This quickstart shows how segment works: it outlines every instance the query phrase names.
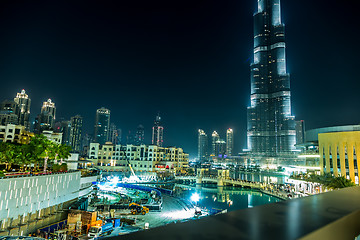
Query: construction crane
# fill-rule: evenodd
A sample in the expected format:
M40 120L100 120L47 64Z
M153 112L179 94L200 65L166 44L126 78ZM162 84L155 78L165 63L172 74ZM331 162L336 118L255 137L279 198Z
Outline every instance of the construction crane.
M139 181L140 179L136 176L134 171L129 160L127 156L126 151L125 152L125 160L126 160L129 167L131 171L131 175L129 179L131 179L132 176L133 180Z

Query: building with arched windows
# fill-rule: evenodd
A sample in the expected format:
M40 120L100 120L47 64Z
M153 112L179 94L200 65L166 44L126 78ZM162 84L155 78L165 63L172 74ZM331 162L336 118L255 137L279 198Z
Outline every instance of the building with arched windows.
M122 145L116 145L109 142L107 142L103 145L96 143L90 143L89 160L93 162L95 165L112 167L117 170L129 170L129 163L135 171L151 172L155 172L167 170L180 171L188 166L189 154L184 152L182 148L170 147L160 147L156 145L134 145L130 144Z

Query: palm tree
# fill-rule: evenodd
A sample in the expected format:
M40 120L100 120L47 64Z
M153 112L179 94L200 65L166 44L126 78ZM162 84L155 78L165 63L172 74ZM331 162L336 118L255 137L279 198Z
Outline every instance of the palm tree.
M343 176L341 177L336 177L332 179L332 181L328 184L325 186L328 187L330 189L337 189L349 187L355 186L355 185L351 180L347 179Z

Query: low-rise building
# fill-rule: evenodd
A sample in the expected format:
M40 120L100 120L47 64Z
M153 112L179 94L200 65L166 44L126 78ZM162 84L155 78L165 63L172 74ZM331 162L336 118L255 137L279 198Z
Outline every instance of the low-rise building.
M178 171L188 166L189 155L184 152L182 148L170 147L165 148L154 145L142 145L138 146L129 144L125 145L114 145L110 142L106 142L103 146L98 143L90 143L89 158L95 165L121 167L126 170L128 167L129 162L135 171L148 171L150 172L166 170L166 169Z
M15 142L20 143L21 139L21 135L25 132L25 127L20 125L8 124L4 126L0 126L0 142Z
M62 133L58 133L48 130L46 130L41 133L49 140L55 143L60 144L62 143Z
M321 173L330 173L336 176L341 176L345 177L353 182L357 185L359 184L359 163L357 160L357 155L360 151L360 131L349 131L345 132L338 132L320 133L318 137L319 139L319 143L320 165Z

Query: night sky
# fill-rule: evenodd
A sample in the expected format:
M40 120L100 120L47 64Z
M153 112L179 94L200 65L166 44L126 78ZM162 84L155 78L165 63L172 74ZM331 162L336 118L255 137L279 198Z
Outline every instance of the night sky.
M249 104L250 80L250 64L252 60L253 30L252 16L256 9L256 0L149 1L0 1L0 100L13 98L21 89L25 89L32 100L31 110L32 120L40 111L42 102L50 98L55 102L57 109L57 119L70 117L80 113L84 118L84 131L92 134L96 109L104 106L111 110L111 121L123 130L123 139L129 130L134 131L139 124L144 124L146 142L150 143L152 123L159 110L163 120L165 145L181 147L194 158L197 152L197 129L202 128L210 135L215 129L225 138L225 130L230 127L234 129L236 151L246 147L246 108ZM287 61L288 71L291 75L292 99L293 114L299 119L305 120L307 129L344 124L360 124L359 31L360 23L358 0L282 0L282 18L286 25Z

